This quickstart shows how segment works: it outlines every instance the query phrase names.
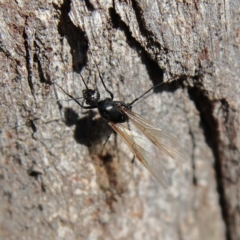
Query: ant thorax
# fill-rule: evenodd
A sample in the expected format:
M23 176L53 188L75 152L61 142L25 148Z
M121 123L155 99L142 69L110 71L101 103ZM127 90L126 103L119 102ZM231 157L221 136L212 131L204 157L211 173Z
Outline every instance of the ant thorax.
M107 99L101 100L99 101L97 105L98 106L98 110L101 116L108 121L115 123L122 123L127 121L128 119L128 118L124 112L119 109L119 107L120 103L118 102L113 101L109 98L105 98Z

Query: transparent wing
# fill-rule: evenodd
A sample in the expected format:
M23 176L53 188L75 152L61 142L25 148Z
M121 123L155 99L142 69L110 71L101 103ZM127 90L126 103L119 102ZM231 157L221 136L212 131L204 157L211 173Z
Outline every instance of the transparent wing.
M129 118L134 125L149 139L159 148L163 151L169 156L173 159L177 160L179 162L184 162L189 160L184 148L179 142L179 140L169 135L160 129L153 126L146 120L142 118L137 114L131 111L125 110L124 108L120 107L121 111L123 111Z
M110 126L121 136L132 152L136 157L149 171L157 180L164 188L167 188L167 185L163 170L164 167L161 161L161 159L156 159L156 156L153 155L154 151L152 142L143 135L142 136L140 135L136 132L131 130L131 131L125 126L121 123L115 124L111 122L109 122Z

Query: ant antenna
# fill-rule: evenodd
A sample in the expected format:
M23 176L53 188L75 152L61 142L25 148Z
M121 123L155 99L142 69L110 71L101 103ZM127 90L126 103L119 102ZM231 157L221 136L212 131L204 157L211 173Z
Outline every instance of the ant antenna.
M97 64L96 65L98 72L99 76L104 87L106 91L110 94L111 98L112 101L114 98L114 97L113 93L109 90L108 89L106 86L100 73L100 71Z
M97 108L97 106L96 105L92 106L84 106L84 104L79 102L78 100L64 90L61 86L56 83L53 84L56 84L68 97L72 98L70 99L72 100L78 104L81 108L86 109L90 109ZM83 96L82 98L84 98Z
M131 106L136 102L143 97L153 89L156 88L165 83L166 82L163 82L158 84L154 86L153 86L144 93L138 97L128 104L130 106Z
M100 71L98 66L95 62L95 64L97 68L100 79L103 85L105 90L110 94L111 100L115 99L114 98L114 95L113 94L106 86L100 73ZM93 57L93 54L91 50L89 50L90 53Z
M64 90L61 86L56 83L53 84L57 85L68 97L72 98L70 99L74 101L81 107L83 107L83 105L76 99L71 95Z
M80 76L87 90L88 88L88 87L85 81L84 80L84 79L81 74L80 72Z

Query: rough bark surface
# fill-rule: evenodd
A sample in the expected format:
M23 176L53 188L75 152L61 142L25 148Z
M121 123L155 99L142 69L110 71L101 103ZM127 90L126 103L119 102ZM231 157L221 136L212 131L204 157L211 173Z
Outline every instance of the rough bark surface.
M0 73L1 78L0 111L0 155L0 239L120 239L203 240L240 240L240 144L239 139L240 79L240 0L226 1L191 1L121 0L51 1L0 1ZM190 160L180 167L172 165L167 175L169 186L165 191L138 162L130 163L133 157L128 148L117 135L112 135L103 151L102 146L110 131L107 123L94 111L82 110L74 101L65 101L69 98L53 83L57 83L74 97L81 97L84 87L80 72L90 88L97 86L103 97L107 96L99 80L96 63L106 84L114 94L115 99L129 102L141 94L151 86L162 81L167 82L147 98L134 105L134 111L172 135L177 136L186 147Z

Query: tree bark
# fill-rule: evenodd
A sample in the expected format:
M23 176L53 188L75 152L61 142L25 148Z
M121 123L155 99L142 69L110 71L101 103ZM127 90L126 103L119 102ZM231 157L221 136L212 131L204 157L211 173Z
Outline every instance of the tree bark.
M56 0L51 3L36 1L3 1L0 6L1 22L0 68L1 74L1 113L0 117L1 131L0 205L1 239L170 239L178 240L187 239L235 240L240 239L240 156L239 152L240 66L240 4L238 0L228 1L165 1L129 0L98 1L92 0L80 1ZM97 65L106 85L114 94L115 100L130 102L155 84L165 82L146 98L142 99L133 106L134 111L171 135L176 136L186 148L190 160L179 167L175 164L171 165L167 173L168 189L164 190L137 160L131 163L133 156L119 136L112 134L107 144L103 147L111 129L95 110L85 111L68 98L54 82L76 98L82 97L82 90L86 88L83 78L89 88L97 87L102 98L109 97L100 82Z

